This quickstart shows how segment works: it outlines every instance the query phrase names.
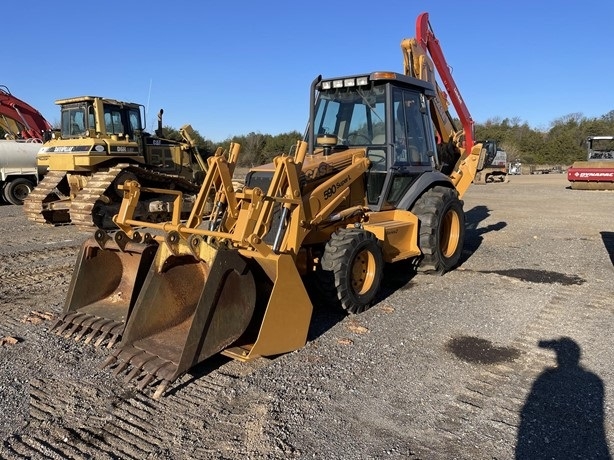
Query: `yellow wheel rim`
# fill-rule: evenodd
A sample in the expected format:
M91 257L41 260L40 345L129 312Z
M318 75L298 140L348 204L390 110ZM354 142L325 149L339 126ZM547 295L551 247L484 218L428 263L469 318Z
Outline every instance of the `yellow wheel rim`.
M448 258L453 256L458 247L460 235L460 219L458 213L453 210L449 210L443 218L440 233L440 250L444 257Z
M371 289L373 285L375 277L375 259L372 253L367 250L362 250L356 257L353 262L351 271L352 279L352 285L355 292L359 295L363 295Z

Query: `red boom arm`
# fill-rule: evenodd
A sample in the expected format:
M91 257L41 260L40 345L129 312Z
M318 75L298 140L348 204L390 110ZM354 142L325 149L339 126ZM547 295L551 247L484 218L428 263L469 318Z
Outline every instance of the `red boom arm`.
M428 13L425 12L419 15L416 22L416 38L423 48L428 51L456 110L460 118L463 127L465 138L465 147L469 152L474 145L473 134L473 128L474 122L461 96L457 86L451 74L440 45L431 28L428 19Z
M12 95L6 86L0 86L0 117L5 117L13 121L20 129L20 136L25 139L33 138L43 140L43 132L51 130L52 126L38 111L28 104Z

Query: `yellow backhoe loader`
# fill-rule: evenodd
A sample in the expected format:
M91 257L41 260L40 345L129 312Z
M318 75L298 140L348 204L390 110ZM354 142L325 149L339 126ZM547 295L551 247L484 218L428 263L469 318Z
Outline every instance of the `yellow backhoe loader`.
M433 103L442 106L443 93L428 79L392 72L374 72L337 78L316 78L311 85L309 122L304 140L299 140L291 154L278 156L273 163L253 168L246 176L244 189L236 191L231 181L241 147L232 144L227 154L220 149L208 160L208 170L188 220L182 220L178 210L183 197L181 191L151 189L133 180L124 182L122 204L114 220L120 230L112 234L101 230L83 244L70 286L63 316L53 330L61 334L118 347L104 364L138 382L139 389L157 383L154 399L162 396L169 384L200 362L218 353L243 361L290 352L305 345L313 307L304 282L306 276L315 276L328 302L354 314L372 306L382 282L384 264L411 259L420 271L441 274L457 266L463 247L465 224L462 196L473 181L483 151L481 145L473 145L471 119L455 85L424 12L417 20L417 40L412 46L423 54L439 52L435 62L463 122L463 131L442 127L439 116L447 111L432 113ZM175 202L172 220L155 224L134 217L141 196L146 193L173 194ZM457 160L451 165L441 161L438 150ZM443 142L436 144L436 130Z

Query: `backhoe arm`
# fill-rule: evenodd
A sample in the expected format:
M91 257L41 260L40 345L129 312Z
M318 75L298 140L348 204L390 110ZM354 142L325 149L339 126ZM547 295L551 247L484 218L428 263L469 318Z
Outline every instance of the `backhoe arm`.
M433 116L433 121L438 132L442 137L441 142L447 142L452 135L458 146L470 151L473 146L473 120L453 78L442 51L440 44L430 26L428 19L428 13L423 13L418 16L416 23L416 38L403 40L401 47L404 53L405 69L405 74L430 82L435 86L438 96L437 100L433 102L435 109ZM447 97L438 85L435 78L435 68L444 86L461 121L463 131L459 132L455 129L452 119L447 110L448 106ZM464 145L459 138L464 133Z

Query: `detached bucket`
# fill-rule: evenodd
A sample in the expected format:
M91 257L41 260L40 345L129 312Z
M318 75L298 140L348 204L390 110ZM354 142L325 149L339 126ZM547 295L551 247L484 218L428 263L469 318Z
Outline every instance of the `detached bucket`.
M125 235L110 239L104 234L97 234L98 239L90 238L82 245L72 277L62 317L51 329L59 335L74 336L77 341L84 337L87 344L97 337L95 345L99 346L105 339L109 339L107 346L112 347L121 337L127 320L135 303L158 248L154 240L148 239L146 243L137 243L125 240Z
M256 288L254 276L246 260L236 250L218 250L211 264L202 261L189 254L176 255L160 252L148 274L141 292L128 321L120 347L102 366L115 365L115 376L132 366L126 378L127 382L140 375L138 387L142 389L155 380L162 381L153 398L159 398L169 384L192 367L226 348L238 340L247 329L253 317L256 304Z

